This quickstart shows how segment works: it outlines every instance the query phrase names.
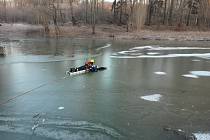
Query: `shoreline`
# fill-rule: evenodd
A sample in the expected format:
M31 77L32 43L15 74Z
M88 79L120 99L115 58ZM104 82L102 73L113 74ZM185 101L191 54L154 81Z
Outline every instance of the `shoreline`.
M121 26L111 25L97 25L96 28L96 34L93 35L91 32L91 26L87 26L84 25L80 26L59 26L60 33L59 33L58 37L82 38L104 39L125 40L151 40L178 41L210 41L210 32L208 31L183 31L163 30L159 30L143 29L140 31L130 32L126 32L125 28ZM6 36L10 34L21 35L35 35L39 34L44 35L44 30L42 26L38 25L34 25L17 23L18 24L2 24L2 26L0 26L0 36ZM54 26L50 26L50 31L49 35L44 36L55 37L55 30Z

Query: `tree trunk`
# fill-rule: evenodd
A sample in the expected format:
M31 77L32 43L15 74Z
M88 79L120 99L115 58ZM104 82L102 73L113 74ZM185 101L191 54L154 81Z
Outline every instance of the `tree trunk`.
M122 14L123 10L122 12L123 3L122 5L122 0L120 0L120 24L122 24Z
M180 17L178 23L178 25L182 26L183 18L183 12L185 4L185 0L181 0L180 7L179 5L180 16L179 14Z
M167 0L165 0L164 7L164 14L163 21L163 25L165 25L166 16L167 8Z
M118 1L114 0L112 5L113 17L113 21L115 24L116 20L116 6L117 2Z
M73 26L76 25L76 20L74 16L73 5L73 0L69 0L69 4L71 13L71 19Z
M146 21L146 25L149 26L151 25L152 11L153 6L152 8L152 6L153 4L151 0L149 0L149 4L147 10L147 16Z
M92 22L92 34L95 34L95 30L96 18L96 0L92 0L91 4L91 8L92 14L91 12Z
M85 22L87 25L88 21L88 0L85 0Z
M7 22L7 9L6 11L7 7L6 0L3 1L4 9L4 21Z
M104 13L104 0L102 0L102 13Z
M96 10L97 8L96 12L98 13L98 10L99 4L98 0L96 0Z
M173 23L172 19L174 6L174 0L171 0L170 10L169 13L169 17L168 21L170 26L172 26L172 21Z
M190 8L187 16L187 21L186 26L189 26L190 22L191 9L193 8Z

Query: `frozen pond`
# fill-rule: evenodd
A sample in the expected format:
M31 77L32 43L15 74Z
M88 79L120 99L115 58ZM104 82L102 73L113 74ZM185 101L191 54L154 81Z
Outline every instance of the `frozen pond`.
M29 37L23 38L14 37L7 39L0 39L0 137L5 140L18 139L23 140L27 139L38 140L67 140L71 139L78 140L113 140L117 139L128 140L186 140L191 140L192 136L197 137L198 140L209 140L210 92L210 49L209 42L185 42L143 41L122 41L62 38L58 39L52 38ZM89 58L94 58L97 65L107 67L107 70L98 72L93 74L85 74L71 77L64 74L69 68L82 65Z

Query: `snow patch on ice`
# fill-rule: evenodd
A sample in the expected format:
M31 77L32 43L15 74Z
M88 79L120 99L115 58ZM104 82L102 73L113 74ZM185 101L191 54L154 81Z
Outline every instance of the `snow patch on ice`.
M153 94L153 95L142 96L139 98L149 101L158 102L162 96L163 95L157 94Z
M166 75L166 73L164 72L159 72L161 71L158 72L154 72L155 74L160 75Z
M111 44L107 43L105 46L95 49L98 50L104 49L112 46L111 45Z
M63 107L58 107L58 110L63 110L65 108Z
M136 47L129 49L132 50L138 50L142 49L155 50L210 50L210 48L208 47L167 47L153 46L139 46L141 47Z
M210 71L191 71L190 73L197 76L210 76Z
M198 140L210 140L210 133L194 133L194 134L197 139Z
M134 47L129 50L136 50L147 49L151 49L155 47L152 46L141 46L137 47Z
M112 55L109 57L114 58L169 58L184 57L199 57L203 56L201 57L209 56L210 58L210 53L193 53L191 54L173 54L159 55L139 55L134 57L132 56L126 55L120 56L122 55L117 55L115 54L116 55Z
M210 53L190 53L188 54L173 54L159 55L154 56L146 55L139 56L138 58L169 58L184 57L193 57L206 56L210 56Z
M138 56L117 56L113 55L109 57L114 58L128 58L126 59L133 58L138 58Z
M194 47L169 47L151 46L142 46L138 47L134 47L129 49L130 50L125 50L117 52L118 53L114 53L109 57L116 58L168 58L185 57L193 57L206 58L204 59L210 58L210 54L209 52L197 53L193 52L195 53L188 52L190 53L171 53L162 55L161 56L159 52L156 52L157 51L166 51L175 50L173 51L180 50L210 50L210 48ZM141 53L145 51L149 51L145 54ZM195 61L201 61L199 60L192 60ZM155 51L155 52L151 52L154 51Z
M184 76L182 77L193 78L200 78L196 75L190 74L186 74L181 76Z
M156 55L160 53L154 52L148 52L147 55Z

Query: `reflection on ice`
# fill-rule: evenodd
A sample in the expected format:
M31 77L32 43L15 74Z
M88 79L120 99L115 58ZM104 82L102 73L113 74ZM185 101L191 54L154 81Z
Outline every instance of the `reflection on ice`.
M191 71L190 73L197 76L210 76L210 71Z
M210 133L194 133L194 134L197 139L198 140L210 140Z
M139 98L149 101L158 102L162 96L163 95L157 94L153 94L153 95L142 96Z

